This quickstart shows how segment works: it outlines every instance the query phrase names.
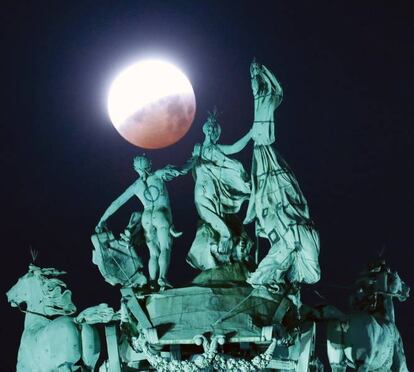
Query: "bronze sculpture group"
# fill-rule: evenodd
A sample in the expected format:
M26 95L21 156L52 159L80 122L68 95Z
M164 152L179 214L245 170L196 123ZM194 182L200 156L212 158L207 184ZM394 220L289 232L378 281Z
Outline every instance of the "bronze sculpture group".
M332 307L308 310L300 301L300 283L313 284L320 280L319 253L319 236L310 217L306 200L293 173L273 146L275 139L275 111L282 101L283 91L274 74L263 65L253 61L250 68L251 83L254 101L254 118L252 129L232 145L219 144L221 128L215 113L210 114L202 128L205 138L202 144L196 144L190 158L182 168L169 166L153 171L150 160L144 156L135 157L132 164L139 176L106 210L97 225L92 240L94 246L93 259L107 283L121 286L121 310L115 311L104 304L88 309L73 318L75 308L63 283L56 277L63 273L53 269L41 269L31 264L29 271L7 294L11 305L28 304L25 329L19 351L17 371L74 371L81 365L86 371L96 368L101 345L95 327L103 324L106 333L107 360L100 365L100 371L119 372L124 369L155 369L161 371L249 371L271 369L306 371L320 368L315 353L315 321L328 320L328 354L331 367L339 372L350 366L360 371L382 370L407 371L401 338L395 325L393 299L406 300L410 291L400 278L383 263L372 266L359 278L353 295L353 312L349 316ZM200 220L186 259L190 265L202 271L189 288L173 288L167 278L173 240L181 235L174 227L166 182L191 171L194 179L194 201ZM117 239L107 225L108 218L134 196L141 202L142 210L133 213L125 230ZM251 259L254 245L244 226L254 222L256 239L263 238L269 242L268 252L250 273L244 264ZM242 164L231 157L245 148L251 139L254 144L250 176ZM148 280L144 274L142 261L135 248L145 244L149 249ZM35 359L30 354L40 336L48 347L39 350ZM52 291L53 306L45 306L44 296ZM245 200L248 204L246 216L239 217L241 207ZM38 294L28 294L27 288L37 288ZM57 347L56 341L60 339L71 340ZM195 353L196 345L204 348ZM219 345L227 345L227 351Z
M310 218L306 201L291 170L272 146L275 140L275 129L274 112L281 102L283 96L282 89L275 76L264 66L253 61L250 69L255 110L253 126L249 132L232 145L219 144L221 127L214 113L210 114L203 126L204 140L202 144L195 144L191 159L180 169L170 166L151 173L149 169L150 160L143 156L134 158L134 168L141 177L108 207L97 226L97 232L101 232L109 216L135 194L144 207L141 223L145 233L146 244L150 252L149 269L150 282L155 282L159 270L158 284L162 290L168 285L166 274L172 242L170 231L173 227L169 199L164 181L186 174L191 170L195 179L194 202L201 221L198 227L195 238L186 259L193 267L203 270L211 269L228 264L245 261L251 252L252 242L237 215L244 200L249 202L244 224L255 222L257 237L266 238L270 244L270 251L247 281L253 286L265 286L277 288L287 282L298 283L314 283L319 280L320 270L318 261L319 249L319 238ZM250 178L240 162L228 156L242 151L251 139L254 143L252 170Z

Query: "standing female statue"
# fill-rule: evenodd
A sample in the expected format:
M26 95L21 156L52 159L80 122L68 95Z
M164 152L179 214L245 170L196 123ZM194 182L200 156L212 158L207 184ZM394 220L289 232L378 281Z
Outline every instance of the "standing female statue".
M194 194L196 209L202 221L198 228L195 239L186 260L194 267L204 270L219 266L221 264L236 261L241 261L246 258L252 244L235 214L239 211L243 201L248 200L250 193L249 178L241 163L227 156L240 152L247 144L251 137L251 130L233 145L222 145L217 143L221 133L221 128L214 114L210 114L203 128L205 139L203 143L195 145L192 158L190 162L195 180L195 190Z
M264 66L253 61L250 69L254 102L254 121L252 131L252 137L254 144L252 167L252 191L246 218L244 223L256 222L256 236L267 238L270 244L270 249L267 255L260 263L258 267L248 280L253 285L272 285L285 282L298 282L313 283L319 281L320 271L318 260L319 250L319 238L310 218L307 203L300 189L297 181L293 173L285 162L271 145L275 142L275 129L274 112L282 101L283 91L274 74Z

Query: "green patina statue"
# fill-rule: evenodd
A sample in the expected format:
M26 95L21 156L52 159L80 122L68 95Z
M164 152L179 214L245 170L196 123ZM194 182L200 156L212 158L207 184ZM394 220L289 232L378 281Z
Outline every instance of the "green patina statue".
M182 235L175 231L172 222L172 216L168 192L165 183L182 174L179 170L170 166L151 172L151 161L146 156L136 156L133 162L134 168L140 177L119 196L107 209L101 218L96 228L97 233L102 232L106 224L107 219L113 214L130 199L135 196L139 199L143 206L143 211L140 219L144 232L146 244L149 250L150 255L148 267L149 275L152 287L157 282L161 289L171 286L167 279L167 273L170 262L171 249L172 245L172 238ZM130 225L126 232L130 231L137 222L130 221Z
M317 319L327 321L327 351L330 367L333 372L345 372L348 367L352 368L358 371L389 371L408 372L403 343L395 321L394 300L405 301L409 298L410 289L400 277L396 271L392 269L381 259L369 265L359 276L353 286L350 298L351 312L344 313L332 305L320 306L314 310Z
M280 155L273 149L272 145L275 141L275 127L274 112L282 101L283 91L274 74L264 66L253 61L250 68L252 89L254 98L254 121L252 131L254 146L251 176L252 188L247 214L244 223L256 222L256 236L268 239L271 249L248 280L253 286L264 285L277 287L279 283L290 282L316 283L320 277L320 270L318 261L319 249L319 240L318 235L309 216L308 206L294 175Z
M223 145L218 143L221 132L221 128L215 114L210 114L203 127L205 138L203 144L196 144L193 151L193 156L190 162L195 181L194 200L197 211L201 219L195 238L187 257L187 261L194 267L203 270L209 269L233 262L244 261L248 255L252 244L241 223L235 214L240 210L242 203L250 197L250 185L248 176L241 163L227 156L240 152L247 144L251 137L251 131L232 145Z
M25 313L25 325L18 356L17 372L68 372L78 370L108 372L132 370L183 371L248 371L271 370L298 371L323 370L315 355L316 320L328 320L328 356L333 371L345 371L348 364L359 371L407 371L402 342L395 324L393 298L404 300L409 297L409 289L396 273L382 263L373 265L358 279L352 299L353 311L347 315L329 305L312 309L300 302L300 283L315 283L320 279L319 254L319 238L311 220L306 200L292 171L273 147L275 140L275 111L282 101L283 91L274 74L264 66L253 61L250 71L254 102L254 121L251 130L232 145L219 144L221 128L214 113L210 114L203 126L204 142L195 146L191 157L182 169L169 166L152 172L150 160L144 156L134 157L133 165L140 177L111 204L101 218L92 237L93 259L105 280L112 285L120 285L120 311L115 311L105 304L88 308L76 316L70 292L59 278L64 272L50 268L43 269L33 265L7 293L8 301ZM194 203L200 219L187 259L189 264L202 271L188 287L172 288L167 279L173 239L181 234L174 230L166 182L191 171L194 176ZM106 225L108 218L134 196L140 200L144 210L133 212L125 230L116 238ZM266 238L270 244L269 251L253 272L249 272L244 262L249 260L252 242L243 226L254 221L256 238ZM252 166L250 178L241 163L230 156L243 150L251 139L254 144ZM148 289L138 248L145 244L149 250L148 270L150 282ZM98 327L105 328L106 347L101 349ZM237 217L245 200L248 206L244 223ZM21 307L26 302L26 311Z
M81 361L86 371L93 371L99 357L101 345L97 330L88 324L79 324L73 316L77 309L72 301L71 292L60 278L65 272L50 268L40 268L30 263L29 269L7 293L7 299L13 307L20 307L25 303L25 324L20 344L16 369L17 372L33 372L74 371Z

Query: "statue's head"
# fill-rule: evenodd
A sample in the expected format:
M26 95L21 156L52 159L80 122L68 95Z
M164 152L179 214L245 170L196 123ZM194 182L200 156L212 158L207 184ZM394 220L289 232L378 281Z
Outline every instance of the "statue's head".
M213 112L209 114L207 120L204 124L202 129L205 136L209 138L212 143L216 143L218 140L220 136L221 132L221 128L217 120L216 114L217 113Z
M26 304L28 310L34 311L47 316L62 315L68 315L72 314L77 310L71 299L71 291L66 289L66 284L61 280L57 278L65 273L53 268L40 268L30 263L28 273L21 277L18 281L7 293L7 298L12 307L17 307Z
M136 156L133 161L133 164L134 168L140 175L144 173L148 173L150 171L151 167L151 162L147 157L143 156Z
M402 280L397 272L398 271L391 270L388 272L387 283L387 293L397 298L398 300L403 301L407 300L410 295L410 287Z
M396 271L391 269L385 262L384 260L380 260L368 265L367 269L361 273L355 284L354 290L351 296L351 305L354 310L363 311L369 310L370 312L378 310L378 296L394 298L404 302L410 295L410 288L400 277Z

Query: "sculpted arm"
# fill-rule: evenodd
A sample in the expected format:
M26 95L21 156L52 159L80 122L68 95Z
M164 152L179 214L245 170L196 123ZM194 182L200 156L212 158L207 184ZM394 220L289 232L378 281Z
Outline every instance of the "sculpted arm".
M283 90L276 78L275 75L264 66L262 66L263 71L264 69L265 76L268 80L269 81L269 85L273 86L276 94L277 95L282 97L283 95Z
M112 215L123 205L133 196L136 194L134 192L137 186L136 183L135 183L130 186L114 201L113 201L102 216L98 224L98 227L101 228L102 226L108 218Z
M165 181L169 181L177 177L182 175L186 175L193 167L196 160L194 156L188 160L184 165L184 166L180 168L170 165L168 165L165 167L156 171L155 173L161 178Z
M252 135L252 130L249 131L249 132L236 142L234 144L230 145L218 145L220 149L224 154L229 155L237 153L241 151L246 146Z
M195 145L191 158L187 160L183 167L181 168L181 172L184 176L186 174L195 167L198 159L199 159L200 155L200 145L196 144L198 145Z
M154 173L164 181L169 181L183 174L180 169L179 169L176 167L171 165L167 165L167 166L154 172Z

